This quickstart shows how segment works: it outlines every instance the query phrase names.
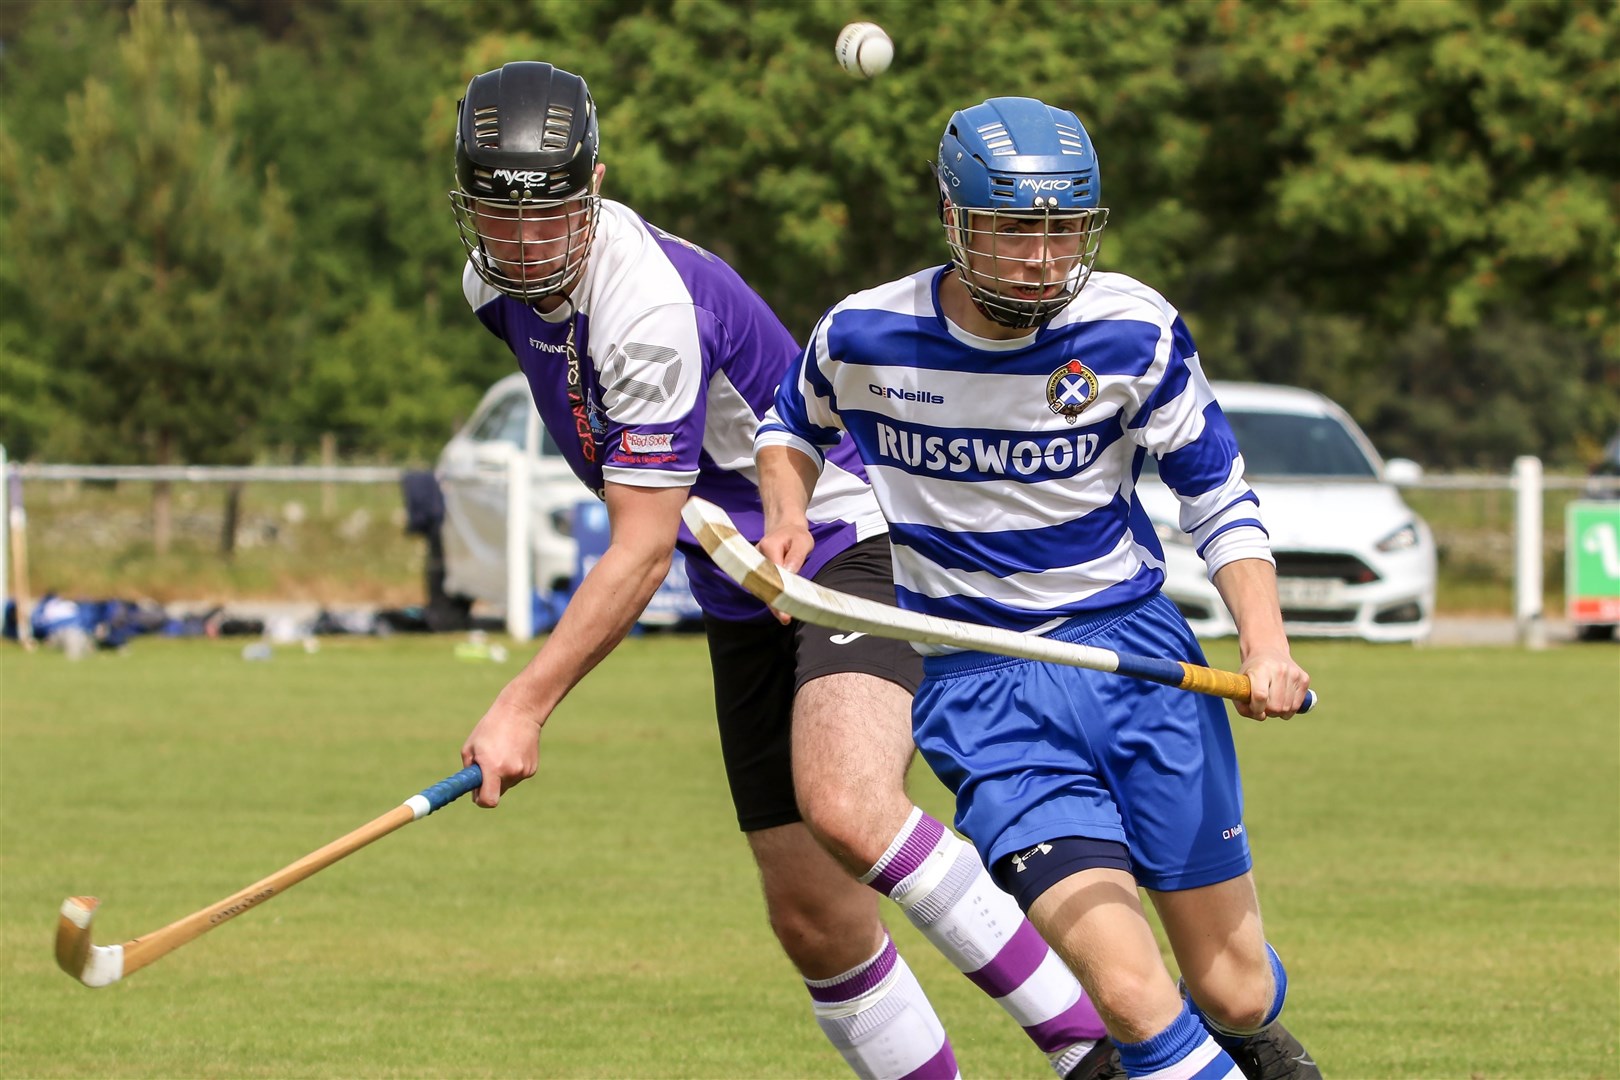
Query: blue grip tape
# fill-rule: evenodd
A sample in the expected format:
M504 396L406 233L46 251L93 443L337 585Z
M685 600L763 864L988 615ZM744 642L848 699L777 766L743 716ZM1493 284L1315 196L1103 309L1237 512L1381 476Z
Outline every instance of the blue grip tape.
M1180 686L1185 676L1185 672L1181 664L1175 661L1122 653L1116 655L1117 662L1116 673L1171 686Z
M428 813L432 813L466 794L479 788L483 779L480 765L474 764L466 767L449 777L424 789L419 794L430 803Z
M1318 702L1318 698L1315 690L1307 690L1304 700L1301 706L1297 711L1298 715L1310 712Z

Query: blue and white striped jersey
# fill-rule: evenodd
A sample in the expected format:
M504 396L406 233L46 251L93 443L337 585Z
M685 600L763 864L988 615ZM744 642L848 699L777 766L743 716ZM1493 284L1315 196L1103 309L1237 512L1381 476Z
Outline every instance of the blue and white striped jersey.
M1157 456L1161 475L1182 503L1180 520L1213 573L1239 557L1271 559L1268 540L1234 437L1209 388L1188 330L1176 311L1155 291L1120 273L1094 273L1073 303L1035 334L1009 342L971 336L942 316L937 289L949 267L936 267L846 298L824 316L756 435L756 446L787 445L820 459L849 433L890 525L900 607L937 615L1043 633L1073 616L1148 596L1163 584L1163 549L1134 492L1145 453Z
M608 482L644 487L682 487L725 508L746 538L757 542L764 528L753 456L753 435L799 346L771 310L731 267L708 251L653 226L623 204L603 199L588 269L570 294L571 303L550 316L493 290L469 263L462 276L466 300L487 328L509 345L528 381L539 415L576 475L595 493ZM809 513L818 548L803 570L809 575L859 539L882 534L885 525L852 446L834 452ZM736 621L768 617L765 608L715 566L683 524L678 534L693 594L706 614ZM568 385L569 349L579 358L579 387L573 395Z

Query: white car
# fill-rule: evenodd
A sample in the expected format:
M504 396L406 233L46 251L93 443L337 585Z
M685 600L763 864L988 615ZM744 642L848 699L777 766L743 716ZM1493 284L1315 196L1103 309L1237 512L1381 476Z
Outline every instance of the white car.
M515 372L493 384L469 420L443 448L435 472L445 505L441 532L445 595L505 608L507 601L507 470L513 454L530 447L530 536L533 564L533 585L542 600L535 628L547 630L577 583L575 579L605 551L609 535L605 508L575 476L548 431L540 423L526 378ZM667 578L636 621L646 627L684 627L701 617L688 587L683 558L677 552Z
M435 471L446 506L442 532L446 594L505 607L507 595L507 467L513 453L533 435L531 459L531 529L535 587L542 592L569 591L575 574L577 550L571 531L575 505L593 497L572 472L548 432L539 423L527 381L520 372L501 378L489 389L468 421L443 448Z
M1302 636L1344 636L1382 642L1422 640L1431 631L1437 571L1437 549L1430 527L1404 503L1395 485L1419 480L1422 468L1407 459L1384 461L1348 414L1325 396L1306 390L1271 385L1213 382L1214 392L1234 431L1246 464L1246 477L1259 498L1277 566L1279 596L1288 632ZM1234 625L1188 535L1178 528L1180 503L1157 476L1155 459L1148 455L1137 494L1166 550L1166 594L1178 605L1201 637L1235 634Z

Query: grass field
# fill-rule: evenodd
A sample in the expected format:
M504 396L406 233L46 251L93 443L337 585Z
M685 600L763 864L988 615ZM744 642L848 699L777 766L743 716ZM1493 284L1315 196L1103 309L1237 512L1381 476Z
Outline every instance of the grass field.
M316 654L280 649L269 662L244 663L239 643L151 640L72 664L59 652L0 652L0 1077L846 1077L810 1019L806 996L767 931L744 843L733 827L709 711L707 668L699 638L650 636L629 640L557 713L543 745L541 774L489 813L464 802L391 836L113 987L90 991L55 970L50 948L57 907L68 894L101 895L98 940L122 942L222 897L364 822L457 767L459 741L515 666L456 661L451 638L332 639ZM1300 644L1325 702L1319 714L1286 723L1238 723L1252 836L1270 933L1294 976L1288 1016L1332 1077L1620 1077L1620 662L1612 645L1535 652ZM965 1077L1052 1075L1014 1027L889 909L896 938L951 1031ZM919 765L913 791L932 812L948 817L945 795Z

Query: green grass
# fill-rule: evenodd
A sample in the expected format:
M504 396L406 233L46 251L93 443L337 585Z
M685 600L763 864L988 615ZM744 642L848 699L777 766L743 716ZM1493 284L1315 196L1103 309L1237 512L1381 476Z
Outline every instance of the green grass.
M541 773L489 813L462 802L361 852L109 989L85 990L54 969L50 945L57 907L67 894L99 894L98 940L122 942L222 897L355 827L457 767L459 742L514 667L454 660L452 638L329 639L315 656L284 648L268 663L243 663L233 642L147 640L73 664L56 651L0 653L0 1077L846 1077L810 1020L806 997L767 929L745 844L734 828L718 757L700 639L649 635L628 641L557 713L542 747ZM1270 933L1293 973L1288 1019L1333 1077L1620 1077L1620 664L1611 645L1547 650L1378 648L1341 642L1299 645L1325 699L1320 714L1286 723L1238 723L1251 833ZM888 909L896 937L951 1032L966 1077L1052 1075L1014 1026ZM934 814L948 815L945 795L919 765L912 788ZM1231 663L1230 646L1217 644L1211 661Z

